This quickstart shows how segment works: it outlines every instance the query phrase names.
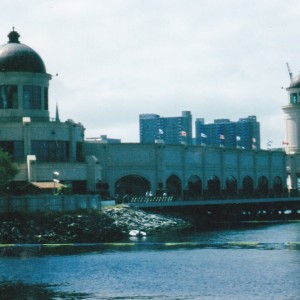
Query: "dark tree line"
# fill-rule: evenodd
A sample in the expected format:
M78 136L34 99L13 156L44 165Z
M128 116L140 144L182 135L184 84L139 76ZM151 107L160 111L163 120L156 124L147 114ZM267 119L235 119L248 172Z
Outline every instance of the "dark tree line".
M10 156L7 152L4 152L0 147L0 194L5 194L9 185L10 182L18 172L18 170L17 166L12 160Z

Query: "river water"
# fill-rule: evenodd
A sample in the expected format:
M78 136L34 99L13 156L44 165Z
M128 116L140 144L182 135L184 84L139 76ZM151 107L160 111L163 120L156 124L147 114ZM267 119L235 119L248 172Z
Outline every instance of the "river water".
M287 222L283 223L247 223L238 226L228 225L208 230L196 230L192 232L177 232L148 236L142 239L127 238L120 243L73 245L34 246L34 245L17 246L13 252L3 251L0 260L0 299L142 299L272 299L300 299L300 222Z

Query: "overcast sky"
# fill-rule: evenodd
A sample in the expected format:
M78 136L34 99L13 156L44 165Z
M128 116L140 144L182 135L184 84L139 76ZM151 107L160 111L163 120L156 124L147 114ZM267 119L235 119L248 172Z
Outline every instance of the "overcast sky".
M50 115L54 116L57 101L62 121L72 119L83 124L86 129L86 137L93 137L105 134L113 138L121 138L123 142L139 142L139 113L155 113L163 117L180 116L182 111L191 111L193 119L204 118L207 124L218 118L228 118L234 121L250 115L256 115L261 125L262 148L266 148L267 141L272 139L274 147L280 147L285 138L284 119L281 107L288 103L286 89L290 82L286 65L287 61L294 75L298 75L300 70L300 1L294 0L96 0L1 0L0 27L0 44L7 44L7 35L14 26L21 36L20 41L37 51L44 61L48 73L57 74L50 82Z

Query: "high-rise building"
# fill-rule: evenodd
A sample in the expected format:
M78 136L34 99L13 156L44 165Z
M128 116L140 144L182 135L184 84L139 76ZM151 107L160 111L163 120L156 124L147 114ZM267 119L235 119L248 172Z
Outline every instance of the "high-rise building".
M195 122L196 132L196 144L204 144L210 146L218 146L230 148L255 149L260 149L260 125L257 121L256 116L249 116L246 118L240 118L238 121L234 122L227 119L220 119L214 120L214 123L206 124L203 118L197 118Z
M140 143L154 143L159 141L164 142L170 144L176 144L181 143L192 144L192 116L190 111L183 111L181 117L161 117L155 114L142 114L139 116L140 134Z

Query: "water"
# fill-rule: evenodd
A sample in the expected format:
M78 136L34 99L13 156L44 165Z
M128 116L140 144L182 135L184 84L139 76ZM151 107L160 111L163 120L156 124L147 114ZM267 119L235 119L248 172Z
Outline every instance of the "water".
M247 224L243 226L192 232L162 234L137 240L127 238L123 243L64 246L34 246L18 247L12 256L0 256L0 299L167 299L296 299L300 299L300 222L293 223Z

